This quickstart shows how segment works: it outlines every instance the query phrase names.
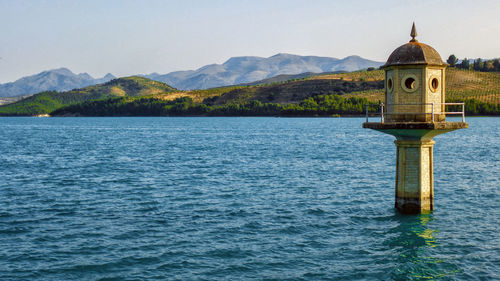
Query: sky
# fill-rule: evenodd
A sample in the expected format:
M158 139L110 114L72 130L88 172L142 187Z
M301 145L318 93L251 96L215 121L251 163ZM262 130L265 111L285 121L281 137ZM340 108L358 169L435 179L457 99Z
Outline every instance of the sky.
M163 74L173 71L195 69L208 64L221 63L234 56L256 56L267 57L280 53L321 56L341 58L351 55L357 55L377 61L385 61L394 49L410 40L409 34L412 22L416 23L419 41L430 45L438 51L444 60L452 53L461 58L500 58L500 0L448 0L393 0L382 1L370 0L296 0L198 0L98 0L73 1L69 0L0 0L0 83L8 82L49 69L66 67L76 73L86 72L95 77L103 77L107 72L119 77L156 72Z

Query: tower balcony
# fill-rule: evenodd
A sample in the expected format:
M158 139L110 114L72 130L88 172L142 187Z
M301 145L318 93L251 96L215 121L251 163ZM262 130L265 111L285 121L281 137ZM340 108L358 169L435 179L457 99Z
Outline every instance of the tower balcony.
M366 123L369 123L369 117L380 117L380 123L393 123L422 122L426 123L431 122L431 123L438 122L444 122L446 115L461 115L462 119L462 123L465 123L465 103L407 103L387 104L381 103L376 111L370 111L369 105L366 105ZM446 106L460 106L461 111L446 111Z
M381 103L376 110L370 111L368 104L366 107L366 122L363 124L363 128L368 128L383 132L394 136L398 139L407 139L431 140L434 136L451 131L464 128L468 128L468 124L465 121L465 107L464 103L417 103L385 104ZM456 115L461 116L461 122L446 122L445 115ZM460 111L446 111L447 106L459 106ZM371 121L370 118L379 118L381 119Z

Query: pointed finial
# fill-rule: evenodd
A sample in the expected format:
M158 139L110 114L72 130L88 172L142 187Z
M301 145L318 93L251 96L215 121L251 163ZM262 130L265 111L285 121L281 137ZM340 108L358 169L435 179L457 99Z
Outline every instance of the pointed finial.
M415 38L417 35L416 26L415 28L415 24L413 21L413 23L410 35L412 38L413 39L409 41L411 42L418 42Z

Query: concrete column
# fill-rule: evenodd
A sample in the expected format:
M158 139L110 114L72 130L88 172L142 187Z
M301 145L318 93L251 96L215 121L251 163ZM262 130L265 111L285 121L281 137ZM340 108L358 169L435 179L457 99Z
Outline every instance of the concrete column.
M397 148L396 189L395 207L403 213L424 213L432 211L434 206L433 201L433 146L435 142L431 140L396 140L395 143Z

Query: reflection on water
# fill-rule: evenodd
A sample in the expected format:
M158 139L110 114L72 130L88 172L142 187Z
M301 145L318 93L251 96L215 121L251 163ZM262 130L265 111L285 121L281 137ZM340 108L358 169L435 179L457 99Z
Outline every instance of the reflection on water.
M411 216L396 214L393 219L399 224L388 232L397 235L387 241L387 246L400 251L396 260L396 264L392 273L392 277L396 280L433 280L437 279L444 280L452 279L453 275L460 271L457 266L449 261L442 258L439 253L439 241L435 236L439 230L432 227L432 222L434 218L432 214L423 214Z

